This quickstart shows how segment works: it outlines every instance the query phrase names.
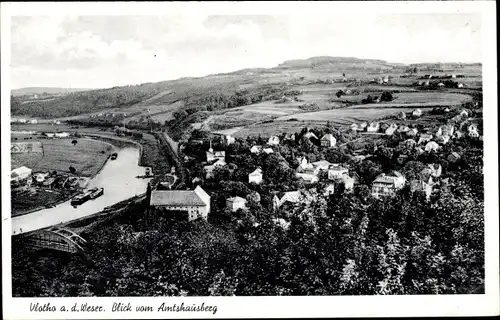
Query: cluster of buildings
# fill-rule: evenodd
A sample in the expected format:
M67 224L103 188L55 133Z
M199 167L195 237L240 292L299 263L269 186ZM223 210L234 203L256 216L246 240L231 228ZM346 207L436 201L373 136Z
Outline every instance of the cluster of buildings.
M26 119L22 118L16 119L17 118L12 118L10 122L12 124L38 124L38 120L36 119Z

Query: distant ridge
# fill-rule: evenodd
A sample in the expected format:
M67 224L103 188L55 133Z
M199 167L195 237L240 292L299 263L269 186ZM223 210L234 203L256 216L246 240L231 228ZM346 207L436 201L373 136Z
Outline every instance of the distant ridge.
M29 95L34 94L41 94L45 93L50 94L56 94L76 92L87 91L96 90L92 88L69 88L47 87L25 87L27 88L22 88L11 90L11 94L15 96Z

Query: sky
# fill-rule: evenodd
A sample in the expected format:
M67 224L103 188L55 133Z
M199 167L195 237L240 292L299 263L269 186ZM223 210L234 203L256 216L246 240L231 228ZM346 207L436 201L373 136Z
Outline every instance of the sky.
M257 67L267 68L276 66L286 60L308 58L316 56L341 56L376 59L402 63L433 62L481 62L481 16L477 14L371 14L361 17L346 13L334 15L322 15L307 19L294 15L216 15L110 16L12 16L11 21L11 88L18 88L35 86L77 88L102 88L168 80L191 76L196 77Z

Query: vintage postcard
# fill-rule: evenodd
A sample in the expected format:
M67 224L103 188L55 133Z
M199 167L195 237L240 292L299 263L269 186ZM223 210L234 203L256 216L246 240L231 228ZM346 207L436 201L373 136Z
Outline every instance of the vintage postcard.
M349 2L25 3L1 4L3 305L5 319L345 317L498 315L499 311L496 16L494 1Z

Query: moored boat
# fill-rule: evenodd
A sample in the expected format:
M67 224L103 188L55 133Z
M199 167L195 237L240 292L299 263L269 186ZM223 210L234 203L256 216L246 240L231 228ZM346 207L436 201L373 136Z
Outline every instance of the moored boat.
M94 188L89 191L91 192L89 196L90 199L95 199L103 195L104 191L104 188Z
M82 204L89 200L90 198L91 191L87 191L85 192L80 194L74 197L71 201L71 205L75 206L78 205Z

